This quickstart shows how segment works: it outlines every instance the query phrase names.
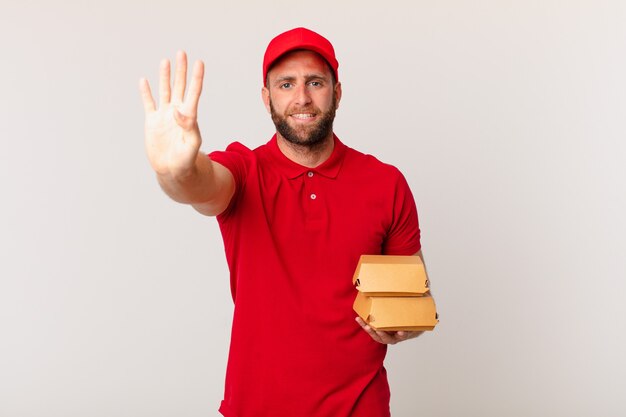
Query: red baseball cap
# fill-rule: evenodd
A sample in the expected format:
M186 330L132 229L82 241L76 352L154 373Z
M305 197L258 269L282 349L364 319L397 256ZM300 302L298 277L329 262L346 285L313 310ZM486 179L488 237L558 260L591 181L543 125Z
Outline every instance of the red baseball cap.
M283 55L291 51L301 49L309 50L318 53L327 61L334 73L335 79L338 80L338 64L332 44L325 38L317 33L305 28L301 27L290 30L279 35L270 41L266 50L263 61L263 84L265 84L267 73L273 63Z

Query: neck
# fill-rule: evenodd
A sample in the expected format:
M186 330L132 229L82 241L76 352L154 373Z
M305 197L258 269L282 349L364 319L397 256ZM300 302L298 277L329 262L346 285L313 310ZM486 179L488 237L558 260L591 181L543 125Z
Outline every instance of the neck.
M282 153L290 160L300 165L310 168L314 168L320 165L330 157L334 148L334 137L332 133L323 141L313 147L298 145L292 143L283 138L281 134L277 132L277 144Z

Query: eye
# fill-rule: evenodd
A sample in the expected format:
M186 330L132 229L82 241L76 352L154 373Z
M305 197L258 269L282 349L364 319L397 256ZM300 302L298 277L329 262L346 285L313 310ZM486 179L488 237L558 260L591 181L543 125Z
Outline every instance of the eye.
M292 83L288 82L287 82L280 84L279 88L280 87L282 89L287 89L292 87Z
M311 81L309 84L314 87L318 87L322 86L322 83L319 81Z

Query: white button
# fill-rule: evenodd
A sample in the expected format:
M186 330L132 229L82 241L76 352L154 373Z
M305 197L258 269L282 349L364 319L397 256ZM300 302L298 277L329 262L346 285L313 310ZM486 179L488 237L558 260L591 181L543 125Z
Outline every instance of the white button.
M313 177L314 173L310 171L309 171L307 175L309 176L307 177Z
M315 200L317 196L315 195L317 194L311 194L310 197L312 200Z

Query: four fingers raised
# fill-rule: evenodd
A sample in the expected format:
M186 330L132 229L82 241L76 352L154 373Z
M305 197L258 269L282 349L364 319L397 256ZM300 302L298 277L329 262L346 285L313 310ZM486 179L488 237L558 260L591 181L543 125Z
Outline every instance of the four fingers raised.
M201 61L196 61L193 67L189 89L185 98L186 81L187 73L187 57L185 51L178 51L176 57L176 65L173 88L170 83L171 73L170 60L164 59L160 62L159 77L159 106L167 105L171 103L175 104L182 105L180 109L183 114L194 117L197 113L197 107L202 89L204 72L204 63ZM139 88L145 112L156 111L156 105L148 81L144 78L139 79Z

